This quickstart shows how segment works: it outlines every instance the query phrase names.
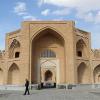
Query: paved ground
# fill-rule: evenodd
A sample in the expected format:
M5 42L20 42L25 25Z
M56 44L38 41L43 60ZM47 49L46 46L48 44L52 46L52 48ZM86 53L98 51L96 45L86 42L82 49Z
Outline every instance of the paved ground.
M25 91L0 91L0 100L100 100L100 89L83 90L81 90L78 89L77 91L76 89L72 90L58 89L47 89L43 90L33 90L29 92L32 94L24 96L23 93Z

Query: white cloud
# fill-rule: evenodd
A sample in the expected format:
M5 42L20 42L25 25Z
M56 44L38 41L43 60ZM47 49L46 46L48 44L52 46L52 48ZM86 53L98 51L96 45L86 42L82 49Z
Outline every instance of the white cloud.
M51 15L55 15L64 16L69 14L70 12L71 11L67 8L61 8L63 9L59 9L52 11L50 9L46 9L41 12L41 16L42 15L46 16L50 14Z
M24 2L17 2L15 7L14 8L14 13L16 13L16 14L21 16L23 19L24 20L29 20L27 21L32 20L37 20L37 18L29 13L27 11L26 3Z
M78 18L83 19L87 22L94 22L94 17L92 13L90 12L88 13L78 12L76 16Z
M96 24L100 23L100 11L98 11L97 15L96 13L95 22Z
M89 22L93 22L93 18L94 20L93 15L91 12L87 14L87 16L86 14L84 18L85 20L85 21Z
M23 19L29 21L33 20L37 20L37 18L31 15L30 15L23 16Z
M80 10L87 11L100 9L100 0L39 0L39 2L41 5L44 4L50 4L62 7L70 7L79 9L80 7Z
M38 0L38 6L41 6L43 4L43 0Z
M15 7L14 8L14 13L16 13L18 15L23 15L27 13L26 11L27 11L26 7L26 3L24 2L17 2Z
M76 16L78 16L76 17L84 20L87 22L93 22L95 24L100 24L100 11L99 11L95 14L94 14L91 12L85 13L87 12L82 13L84 12L78 12Z
M41 14L45 16L46 16L50 13L50 9L46 9L42 11Z
M61 7L66 8L70 8L75 10L76 12L75 13L77 17L84 20L88 22L93 22L97 24L100 24L100 0L39 0L39 3L42 7L42 5L47 4L54 5L61 8ZM61 13L59 12L61 11L55 11L53 12L54 14L63 15L63 14L67 15L67 14L63 9ZM93 13L94 11L95 13L96 14Z
M63 8L65 9L61 9L53 11L52 14L56 15L65 16L63 15L68 15L70 12L71 11L67 8Z

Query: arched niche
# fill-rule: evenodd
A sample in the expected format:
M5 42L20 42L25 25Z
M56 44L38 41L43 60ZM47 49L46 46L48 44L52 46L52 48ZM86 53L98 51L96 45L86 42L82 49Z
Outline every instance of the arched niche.
M0 67L0 77L1 75L0 80L0 85L3 85L3 80L4 82L3 78L4 80L4 74L2 69Z
M88 66L83 62L78 66L77 71L77 80L79 84L87 84L89 81L89 73Z
M99 83L100 85L100 65L99 65L95 67L93 71L93 73L94 83Z
M18 66L16 65L18 64L13 63L10 67L8 71L8 84L13 85L18 85L20 82L20 71Z
M81 39L77 41L76 46L76 53L77 57L85 57L86 58L88 54L87 51L88 50L86 44L83 39Z
M14 58L19 58L20 55L17 55L17 57L16 56L16 52L18 54L20 54L20 43L18 40L14 39L11 44L9 48L9 58Z
M52 81L52 79L53 73L49 70L48 69L45 73L45 81Z

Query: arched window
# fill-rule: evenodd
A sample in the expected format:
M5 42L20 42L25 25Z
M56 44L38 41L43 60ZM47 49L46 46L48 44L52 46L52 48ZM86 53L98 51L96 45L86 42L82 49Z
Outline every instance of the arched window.
M82 51L77 51L77 55L78 57L82 57Z
M19 58L20 54L20 52L15 52L15 58Z
M10 47L19 47L20 45L19 41L18 41L15 39L14 39L11 44Z
M43 51L40 55L41 58L55 58L56 56L55 52L51 51L53 50L46 49L48 50Z

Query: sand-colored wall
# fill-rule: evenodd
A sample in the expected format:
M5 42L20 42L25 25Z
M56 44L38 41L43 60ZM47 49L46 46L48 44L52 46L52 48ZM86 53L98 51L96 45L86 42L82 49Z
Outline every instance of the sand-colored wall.
M55 74L52 80L56 80L58 85L59 84L64 84L74 83L74 84L78 83L82 84L93 83L99 83L99 75L100 77L99 69L100 61L99 50L95 51L91 50L91 34L88 32L75 28L75 24L74 21L26 21L22 23L21 28L22 29L7 34L5 39L6 43L5 48L5 52L1 52L0 55L0 73L3 77L0 80L0 84L24 84L26 78L28 78L29 79L31 83L36 83L41 82L41 77L42 77L41 73L46 71L44 65L43 69L41 66L42 66L40 62L43 60L47 60L49 62L44 64L49 64L51 67L54 66L56 67L52 69L49 69L56 73ZM49 49L55 52L56 56L55 58L50 59L46 58L44 59L40 59L40 54L44 49ZM20 52L19 57L15 59L15 54L16 52ZM78 52L80 53L81 51L82 55L80 58L77 54ZM52 65L51 61L55 61L55 65Z

